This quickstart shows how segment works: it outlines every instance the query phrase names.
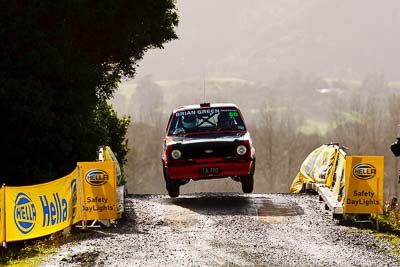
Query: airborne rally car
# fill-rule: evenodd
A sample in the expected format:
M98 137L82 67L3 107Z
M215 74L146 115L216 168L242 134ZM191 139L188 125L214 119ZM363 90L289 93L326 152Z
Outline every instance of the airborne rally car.
M255 150L249 133L246 128L242 115L238 108L235 104L214 104L204 103L202 104L192 105L176 108L172 113L169 119L166 131L166 135L163 148L162 161L163 172L167 190L171 197L179 197L179 187L185 184L191 180L210 179L230 177L236 181L241 182L243 193L251 193L253 190L255 166Z

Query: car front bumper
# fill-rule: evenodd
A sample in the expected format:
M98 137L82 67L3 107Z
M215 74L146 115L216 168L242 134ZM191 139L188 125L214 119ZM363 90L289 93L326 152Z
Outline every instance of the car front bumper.
M209 179L248 175L250 174L252 169L252 165L254 161L252 158L215 158L211 159L200 159L192 160L176 161L165 163L164 164L165 169L168 173L171 179ZM203 170L207 170L211 170L211 174ZM218 170L217 174L214 170Z

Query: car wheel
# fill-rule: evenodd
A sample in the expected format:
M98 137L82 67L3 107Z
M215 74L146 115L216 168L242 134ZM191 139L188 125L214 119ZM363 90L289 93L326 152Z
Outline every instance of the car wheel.
M241 179L242 189L243 193L251 193L253 192L254 184L254 174L249 174L251 175L242 176Z
M180 192L179 188L180 186L180 182L176 180L172 180L164 168L164 176L166 184L166 188L170 197L173 198L175 198L179 196Z
M241 179L242 189L243 193L252 193L254 188L254 182L255 164L255 159L253 159L253 161L250 173L249 175L242 176Z

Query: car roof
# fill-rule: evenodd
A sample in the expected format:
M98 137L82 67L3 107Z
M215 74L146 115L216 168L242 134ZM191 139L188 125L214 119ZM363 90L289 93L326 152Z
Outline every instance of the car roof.
M238 109L238 107L236 104L230 103L204 103L200 104L196 104L181 106L174 109L173 113L180 111L187 110L207 108L223 108L232 107Z

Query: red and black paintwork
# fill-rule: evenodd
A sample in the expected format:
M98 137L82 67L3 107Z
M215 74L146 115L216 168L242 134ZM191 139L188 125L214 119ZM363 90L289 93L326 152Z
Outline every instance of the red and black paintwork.
M240 129L229 130L199 131L186 134L170 134L170 129L172 120L176 113L180 111L216 108L231 108L237 110L244 125L243 118L237 106L233 104L201 104L199 105L192 105L178 108L173 111L169 120L164 141L162 157L162 166L167 189L171 197L177 197L179 194L179 186L185 184L190 180L211 179L230 177L234 180L242 183L243 192L248 193L253 191L255 164L255 149L250 134L245 126ZM171 152L176 149L182 153L179 159L175 159L171 156ZM237 151L238 146L245 146L247 150L245 154L239 155Z

